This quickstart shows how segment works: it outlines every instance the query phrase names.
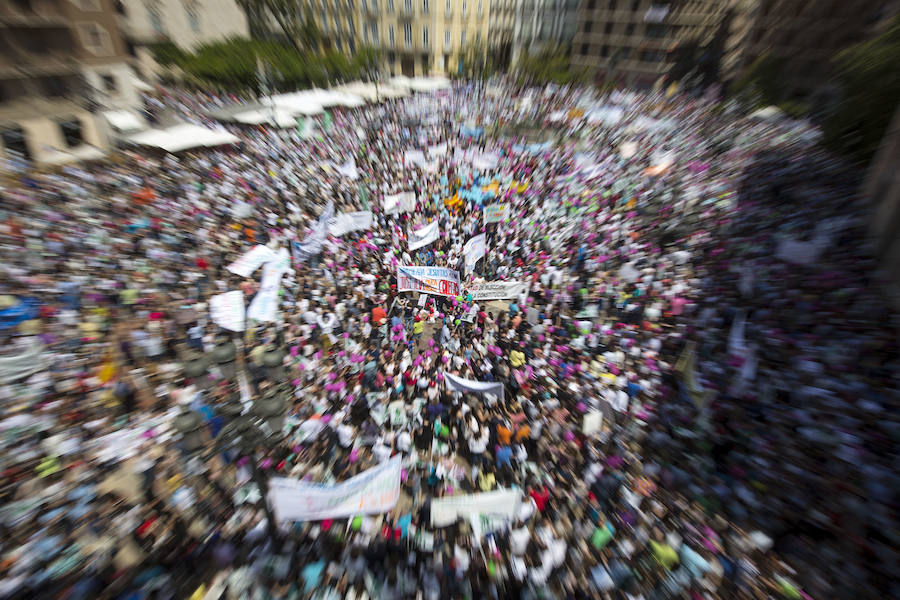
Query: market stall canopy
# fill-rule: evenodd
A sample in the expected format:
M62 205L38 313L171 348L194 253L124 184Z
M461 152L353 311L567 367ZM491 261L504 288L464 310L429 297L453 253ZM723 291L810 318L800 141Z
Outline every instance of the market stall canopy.
M297 119L291 112L280 108L276 108L261 106L261 107L234 114L232 117L233 121L240 123L253 125L264 124L274 125L280 128L287 128L297 126Z
M85 144L80 145L80 146L66 150L53 150L40 158L39 162L43 164L52 165L63 165L82 161L97 160L103 158L106 154L102 149Z
M437 77L417 77L411 80L409 87L413 90L419 92L431 92L450 88L451 84L450 80L444 77L435 76Z
M237 143L240 139L226 131L213 129L197 125L185 123L166 129L152 129L130 136L127 140L138 145L159 148L173 153L200 147L212 147Z
M146 129L146 123L135 113L128 110L114 110L112 111L103 111L103 116L107 121L117 132L125 134L138 132Z

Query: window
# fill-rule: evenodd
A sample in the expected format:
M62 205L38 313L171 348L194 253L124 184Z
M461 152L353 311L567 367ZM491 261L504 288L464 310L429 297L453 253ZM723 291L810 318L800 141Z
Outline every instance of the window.
M429 1L427 0L422 0L422 5L423 13L426 14L429 12Z
M423 47L427 48L429 44L428 28L427 27L423 27Z
M665 35L666 31L666 26L662 24L652 23L645 26L645 36L649 38L655 38L653 39L661 38Z
M55 76L42 78L40 81L43 93L48 97L55 98L65 97L69 91L66 81L61 77Z
M96 55L107 55L111 54L111 39L107 31L96 23L90 22L88 23L80 23L78 26L82 44L87 50Z
M379 39L377 24L373 23L372 25L371 23L371 35L372 41L374 45L378 45Z
M404 23L404 43L406 47L411 46L412 42L412 29L410 23Z
M198 11L196 7L192 5L186 5L185 8L189 25L191 29L191 31L196 33L200 31L200 24Z
M479 0L478 5L477 12L479 16L483 14L483 4L482 0Z
M388 0L388 13L393 14L394 12L394 0Z
M609 10L611 11L615 11L617 7L617 3L616 0L610 0L609 5Z
M464 13L468 12L467 11L467 0L462 0L461 12Z
M116 93L118 90L118 88L115 76L106 74L108 75L102 75L103 86L105 91L108 93Z
M609 35L610 34L612 33L613 29L613 23L609 22L605 24L605 34Z
M405 12L409 14L413 12L412 4L412 0L404 0L404 8Z
M585 21L583 28L584 33L590 33L593 25L592 21Z
M444 45L448 47L451 45L451 33L449 29L447 29L446 31L445 29L444 41Z
M635 26L633 23L629 23L626 28L626 35L633 35L633 34L635 30Z
M7 154L15 158L27 160L31 160L31 154L28 148L24 130L17 126L11 129L4 129L0 135Z
M394 29L393 25L389 25L389 46L393 48L395 44L395 36Z
M465 46L466 42L466 31L464 28L461 32L460 43L461 46Z
M446 0L445 11L447 15L450 15L452 11L451 4L451 0Z
M634 12L638 10L640 4L640 0L632 0L631 3L631 11Z
M589 53L589 44L585 43L581 45L581 49L580 54L583 56L587 56Z
M149 18L153 31L157 34L164 34L165 30L159 10L156 6L148 6L147 9Z
M72 148L81 145L83 142L82 131L82 125L80 120L76 118L58 123L67 147Z
M589 0L587 4L587 8L590 12L591 11L595 10L596 6L596 0Z

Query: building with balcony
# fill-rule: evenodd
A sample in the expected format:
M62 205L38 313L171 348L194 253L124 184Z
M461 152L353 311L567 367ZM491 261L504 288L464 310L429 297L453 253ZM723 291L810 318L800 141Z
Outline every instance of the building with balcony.
M514 64L523 53L536 54L546 49L557 48L568 49L574 37L577 28L579 0L515 0L513 9L512 60Z
M583 0L580 7L577 28L573 39L571 64L574 70L586 69L599 80L614 81L640 87L649 87L667 73L673 62L673 52L680 44L692 40L702 45L712 41L733 0Z
M231 37L246 37L250 34L247 16L236 0L114 0L121 30L136 67L141 73L149 76L157 71L157 66L152 59L151 45L161 42L171 42L185 50L191 50L203 44L222 40Z
M0 4L0 150L6 158L44 163L57 163L96 154L107 146L106 123L95 116L99 110L136 106L139 100L111 0L8 0Z

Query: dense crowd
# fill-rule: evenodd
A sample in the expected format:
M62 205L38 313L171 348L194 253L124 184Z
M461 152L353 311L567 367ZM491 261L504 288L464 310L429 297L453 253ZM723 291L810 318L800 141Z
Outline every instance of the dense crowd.
M175 156L132 150L102 163L8 176L2 194L3 317L31 309L30 318L3 320L0 597L17 598L693 598L896 598L896 457L897 323L885 300L867 242L855 175L817 149L812 128L796 121L756 121L706 98L470 85L351 110L339 110L315 133L242 127L238 146ZM399 456L402 462L400 499L389 512L303 522L268 522L264 495L273 476L333 486ZM280 284L276 316L235 335L211 321L210 298L239 289L249 305L260 289L260 271L241 278L227 268L258 244L293 256ZM288 395L284 425L242 451L220 446L234 406L274 393ZM444 498L516 490L514 514L433 525L432 504ZM459 296L398 291L397 267L410 265L447 267L461 272ZM324 215L371 210L372 226L311 244ZM235 374L211 365L203 378L186 374L185 364L227 342L238 344ZM172 91L155 101L201 120L211 98ZM484 282L522 283L512 297L479 301L467 290ZM192 448L174 423L186 414L201 416L202 449ZM503 394L457 390L447 376L502 385ZM484 232L487 252L472 268L465 264L464 244ZM412 191L415 205L385 211L385 197ZM409 242L436 221L437 240L411 251ZM484 206L508 203L507 218L485 224Z

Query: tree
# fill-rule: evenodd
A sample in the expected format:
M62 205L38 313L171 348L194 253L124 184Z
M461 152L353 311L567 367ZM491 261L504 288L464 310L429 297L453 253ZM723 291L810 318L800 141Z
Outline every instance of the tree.
M786 59L774 56L768 53L764 53L755 60L735 82L732 88L732 95L744 97L752 105L778 105L783 99L783 87L781 81Z
M529 83L540 84L553 83L563 85L579 81L584 78L584 74L570 71L568 53L561 47L547 48L538 53L533 55L526 52L520 58L516 66L519 79Z
M277 23L281 29L286 40L301 54L304 49L309 50L317 49L320 41L320 34L317 27L311 17L305 14L301 2L297 0L238 0L250 20L264 20L271 16ZM267 29L264 23L262 28Z
M164 67L168 67L176 65L184 59L185 53L173 42L168 41L153 44L149 47L152 53L155 62Z
M841 91L841 98L835 109L826 120L824 128L825 143L834 150L866 162L874 155L900 99L900 20L900 16L894 18L885 31L876 37L852 46L838 53L834 60L837 80Z

